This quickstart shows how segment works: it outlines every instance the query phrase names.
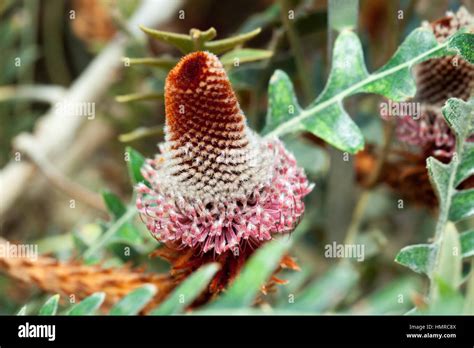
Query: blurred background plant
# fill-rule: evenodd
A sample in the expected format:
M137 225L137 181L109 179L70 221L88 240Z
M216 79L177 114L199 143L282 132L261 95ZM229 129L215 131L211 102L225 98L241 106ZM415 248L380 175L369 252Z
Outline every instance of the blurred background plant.
M400 44L424 20L433 21L463 5L473 13L472 1L388 1L254 1L222 2L211 0L186 1L42 0L5 1L0 4L0 50L3 54L0 75L0 131L1 237L8 241L37 244L43 257L36 264L0 259L0 308L0 314L29 313L58 313L86 314L103 311L113 314L153 313L158 314L183 313L198 297L218 269L213 263L202 267L173 291L166 274L169 263L148 256L157 246L136 215L133 203L132 183L142 180L139 171L144 157L152 157L163 138L164 110L162 95L167 72L185 52L205 48L220 55L252 129L271 132L266 122L269 81L277 68L285 72L292 81L301 106L305 108L322 92L333 65L334 44L339 33L350 27L359 35L368 71L376 71L391 58ZM367 147L354 159L355 148L347 147L341 151L325 143L322 139L340 148L343 140L312 131L286 134L283 139L316 187L306 201L306 215L288 243L274 242L259 249L224 296L201 308L194 308L199 313L225 313L230 306L233 313L315 313L400 314L425 310L430 299L424 295L446 289L448 305L438 305L437 312L461 313L474 303L474 285L470 276L470 298L460 300L456 288L467 286L474 241L473 233L463 235L463 259L443 261L459 270L454 287L433 284L395 263L394 259L417 270L429 257L429 247L418 248L422 259L400 259L399 251L407 245L428 242L433 238L438 218L437 203L431 195L420 203L406 198L400 187L384 184L384 175L391 170L385 159L392 150L394 126L380 118L381 97L360 94L344 99L344 106L360 130ZM325 258L325 246L334 242L365 244L365 262ZM67 98L95 103L95 118L62 117L53 111L55 104ZM289 283L261 289L287 252L295 258L301 270L283 269L277 276ZM458 231L474 230L474 222L468 217L457 224ZM139 23L148 28L149 38L138 29ZM404 190L418 191L417 181ZM407 150L407 145L397 143L395 147ZM62 294L50 298L45 292ZM277 81L287 82L282 74Z

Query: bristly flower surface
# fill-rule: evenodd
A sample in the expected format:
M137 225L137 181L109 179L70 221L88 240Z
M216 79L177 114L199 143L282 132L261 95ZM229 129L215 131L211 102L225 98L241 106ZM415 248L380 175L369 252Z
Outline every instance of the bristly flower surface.
M202 253L212 252L219 255L229 251L235 254L246 244L255 247L268 240L272 239L272 235L291 232L297 224L304 211L303 197L309 193L312 187L308 182L303 170L297 166L295 159L278 139L263 139L249 128L222 64L216 56L207 52L195 52L186 56L172 69L167 78L165 88L166 119L165 142L160 146L161 154L147 161L141 172L150 185L139 184L137 188L137 207L148 228L156 239L168 245L180 248L189 248Z
M396 132L400 141L418 148L424 157L433 156L443 161L449 161L453 154L455 139L441 112L441 108L448 98L454 97L466 100L473 95L474 87L474 65L458 56L447 56L439 58L434 58L420 64L414 68L416 79L417 93L413 101L421 104L421 114L416 118L411 115L407 115L398 119ZM446 16L431 23L425 23L424 26L432 31L439 42L443 42L461 28L474 28L474 17L462 6L456 13L448 12Z

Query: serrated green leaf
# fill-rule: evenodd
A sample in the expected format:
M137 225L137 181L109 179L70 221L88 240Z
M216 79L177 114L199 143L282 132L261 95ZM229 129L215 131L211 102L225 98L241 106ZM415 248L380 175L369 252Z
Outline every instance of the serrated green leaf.
M58 304L60 296L61 295L57 294L50 297L39 310L39 315L55 315L57 311L58 307Z
M460 234L460 239L462 255L464 257L469 257L474 255L474 230L470 231L467 231Z
M363 139L359 129L345 112L341 104L344 98L354 94L367 92L380 94L396 101L401 101L413 96L415 92L415 83L410 70L413 65L431 58L451 54L447 47L449 41L442 43L437 42L432 32L426 29L418 29L411 33L387 64L377 71L369 75L366 71L359 40L356 35L346 30L341 33L335 42L333 65L334 73L332 72L326 88L320 97L306 109L302 110L299 114L277 125L273 125L269 131L268 136L279 136L303 129L307 129L343 151L356 152L363 147ZM453 42L451 49L465 43L466 36L459 41ZM340 137L343 131L348 133ZM338 130L333 125L340 126Z
M198 297L208 285L213 277L219 269L219 264L215 263L203 266L192 274L171 293L166 300L150 313L152 315L163 315L176 314L180 313Z
M474 215L474 189L470 189L468 190L464 190L455 192L453 196L449 213L449 219L452 221L458 221Z
M310 311L315 314L324 312L333 308L346 297L349 292L356 284L359 278L359 274L351 264L348 262L335 266L327 271L318 279L306 286L300 294L296 294L292 303L288 303L285 307L294 311L305 310Z
M268 95L268 106L264 133L276 128L280 124L299 114L302 110L298 103L291 80L285 72L281 70L275 70L269 82Z
M134 290L127 295L116 304L114 306L109 313L111 315L135 315L139 313L150 301L154 296L156 294L157 290L155 286L150 284L148 284Z
M193 51L193 42L190 35L180 34L152 29L144 26L140 26L140 29L148 35L155 39L156 39L162 42L170 44L179 49L183 53L185 54Z
M461 55L464 59L468 61L472 64L474 64L474 49L473 51L474 43L474 36L470 33L460 33L453 36L449 41L448 49L455 51Z
M443 115L450 127L451 127L458 138L463 140L466 139L471 129L474 116L474 106L460 99L454 98L450 98L445 104L442 109Z
M381 68L374 73L374 75L382 75L387 74L385 78L377 79L366 84L360 91L382 95L387 98L396 101L403 101L415 95L416 89L416 85L413 77L411 73L411 69L413 65L427 59L430 55L426 56L426 53L436 49L439 45L431 30L424 29L415 29L403 42L389 61Z
M126 207L122 202L118 196L111 192L107 190L103 190L101 194L107 208L109 212L115 220L121 217L126 211Z
M146 182L142 174L141 173L141 169L146 159L137 151L130 147L126 147L126 152L128 155L128 159L127 164L129 175L133 184L136 184L140 182Z
M431 277L432 270L435 262L436 256L437 246L433 244L419 244L417 245L411 245L403 248L396 256L395 261L400 264L409 268L418 273L423 273Z
M256 36L262 31L258 28L250 32L238 35L228 38L219 40L209 41L204 43L204 50L207 50L217 55L233 49L238 46L250 40Z
M356 124L346 112L340 103L339 103L328 106L324 110L313 113L307 113L311 116L303 121L304 129L309 131L324 140L328 143L342 151L346 151L352 154L356 153L364 148L364 139L362 133Z
M454 185L455 187L468 178L472 175L474 175L474 143L468 142L464 144L464 148L462 154L462 160L457 169L455 181Z
M445 164L433 157L429 157L427 160L427 167L430 179L434 187L441 206L442 208L444 205L446 200L450 193L450 177L452 168L451 164Z
M240 64L242 63L253 62L270 58L273 54L273 52L269 50L257 49L235 49L223 55L220 60L223 65L227 67L233 67L236 61Z
M255 253L249 260L241 272L225 293L214 302L207 306L206 309L235 308L247 307L251 305L263 284L268 280L272 273L278 266L281 259L290 246L292 240L279 239L269 242L259 249Z
M87 297L80 302L76 304L68 311L68 315L72 316L79 315L91 315L95 314L96 310L101 306L105 298L105 293L101 292L97 292Z

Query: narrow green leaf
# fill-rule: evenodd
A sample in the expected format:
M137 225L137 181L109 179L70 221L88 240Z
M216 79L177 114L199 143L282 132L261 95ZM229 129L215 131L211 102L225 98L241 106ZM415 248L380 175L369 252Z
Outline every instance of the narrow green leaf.
M118 196L111 192L107 190L103 190L102 193L102 197L109 212L115 220L116 219L120 218L126 211L126 207L122 202Z
M243 63L252 62L266 59L270 58L273 54L273 52L269 50L257 49L236 49L227 53L220 57L220 60L224 66L233 67L236 61L240 64Z
M207 309L230 308L238 308L251 306L262 285L268 280L272 273L278 266L281 259L290 246L291 240L280 239L269 242L259 249L255 253L249 260L239 275L224 294L218 299L206 307Z
M68 312L68 315L72 316L79 315L91 315L95 314L96 310L101 306L105 298L105 293L101 292L97 292L89 296L73 306Z
M55 315L57 311L58 307L58 304L60 296L61 295L57 294L50 297L39 310L39 315Z
M436 253L437 249L436 245L432 244L420 244L416 245L411 245L404 248L396 255L395 261L400 264L409 268L418 273L423 273L431 277L432 271L436 257Z
M436 291L436 296L432 296L430 300L430 304L427 310L421 311L420 310L420 314L439 315L450 315L462 313L464 302L464 298L460 293L453 284L446 282L443 278L439 277L434 277L434 280L433 280Z
M198 297L202 293L218 270L219 270L219 264L215 263L203 266L192 274L171 293L166 300L150 313L152 315L163 315L176 314L180 313Z
M158 93L154 92L156 93L137 93L124 95L116 96L116 101L121 103L125 103L139 101L158 100L162 100L164 96L164 94L160 92Z
M454 224L452 222L448 222L445 230L442 236L442 240L440 244L440 251L435 272L435 276L441 279L448 284L450 284L455 290L461 282L462 276L462 253L459 235Z
M26 315L27 307L27 305L25 305L17 312L17 316L22 316Z
M335 266L323 274L322 277L309 284L300 294L296 294L294 298L294 302L286 305L286 308L291 309L295 311L304 310L310 311L315 314L324 312L333 308L346 297L349 292L355 285L359 278L359 274L349 262L345 262Z
M452 196L452 201L449 213L449 217L451 221L458 221L474 215L474 189L458 191Z
M134 290L127 295L116 304L114 306L109 313L111 315L135 315L139 313L150 301L154 296L156 294L157 290L155 286L150 284L148 284Z
M352 307L351 313L360 315L369 314L373 315L394 314L401 314L405 312L411 304L410 297L417 289L419 285L416 279L412 278L403 278L394 280L355 304Z
M136 65L143 65L150 66L167 70L169 70L175 66L177 64L178 60L174 58L168 58L164 57L160 58L152 58L148 57L144 58L131 58L125 57L123 59L125 63L131 65L131 66Z
M146 182L142 174L141 173L141 169L146 159L137 151L130 147L126 147L126 153L128 158L127 164L129 175L133 184L136 184L140 182Z
M464 257L469 257L474 255L474 230L470 230L472 231L467 231L460 234L460 239L462 255Z
M124 225L129 222L129 220L133 218L137 213L136 207L132 206L128 208L127 212L123 215L110 226L107 231L102 234L97 241L90 246L84 253L83 258L87 261L92 260L97 252L102 248L106 246L106 244L114 240L114 238Z
M217 55L233 49L234 48L250 40L256 36L262 31L258 28L250 32L238 35L228 38L220 40L209 41L204 43L204 49L209 51Z
M193 42L190 35L180 34L175 33L171 32L161 31L145 27L146 26L140 26L140 29L153 38L158 40L162 42L170 44L179 49L182 53L186 54L193 51Z

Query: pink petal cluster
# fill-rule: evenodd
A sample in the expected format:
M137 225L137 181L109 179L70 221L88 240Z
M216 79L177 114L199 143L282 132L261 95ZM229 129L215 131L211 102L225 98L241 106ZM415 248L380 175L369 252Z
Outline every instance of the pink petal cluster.
M398 118L396 130L397 136L400 141L420 148L428 155L432 155L436 157L449 159L452 157L455 147L455 138L450 128L446 122L439 108L425 108L419 118L415 119L410 116L405 116Z
M265 143L269 150L273 152L275 160L273 165L271 179L267 182L257 186L250 195L229 201L225 203L220 202L209 205L198 199L192 199L171 195L167 191L156 178L162 164L160 160L148 160L142 171L145 178L151 185L139 184L137 188L137 207L148 228L157 239L165 243L172 243L179 246L197 249L205 253L212 250L218 255L230 250L236 254L245 243L255 247L268 240L272 239L272 235L290 232L295 228L304 212L303 197L309 193L312 189L302 169L298 167L293 155L286 151L281 141L274 139Z

